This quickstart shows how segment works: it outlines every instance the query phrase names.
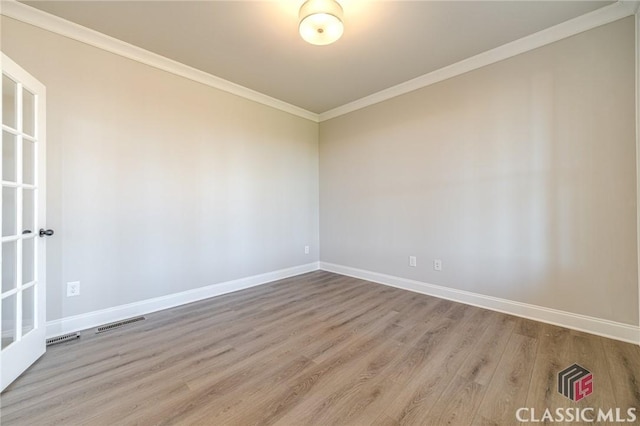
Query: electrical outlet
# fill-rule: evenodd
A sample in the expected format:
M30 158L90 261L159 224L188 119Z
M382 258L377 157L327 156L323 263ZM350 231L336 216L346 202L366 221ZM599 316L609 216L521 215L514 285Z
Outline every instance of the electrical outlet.
M308 255L310 252L310 248L308 245L304 247L304 253Z
M409 266L412 267L416 267L417 265L417 260L415 256L409 256Z
M78 281L74 282L68 282L67 285L67 297L71 297L80 295L80 283L81 282Z
M434 259L434 260L433 264L434 270L438 271L442 271L442 260L440 259Z

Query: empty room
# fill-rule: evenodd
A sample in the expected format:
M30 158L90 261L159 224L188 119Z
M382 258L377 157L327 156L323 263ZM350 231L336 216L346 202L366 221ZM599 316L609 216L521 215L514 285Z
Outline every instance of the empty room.
M0 0L2 130L0 420L1 425L401 425L640 424L640 17L638 1L385 1L371 0L159 1L30 1Z

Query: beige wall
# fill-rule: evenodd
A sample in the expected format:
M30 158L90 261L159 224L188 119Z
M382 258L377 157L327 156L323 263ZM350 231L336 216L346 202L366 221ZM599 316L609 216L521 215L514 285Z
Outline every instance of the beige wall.
M633 18L628 18L321 124L319 154L317 124L3 17L1 49L45 84L48 92L48 225L58 232L48 243L48 320L53 320L318 260L318 213L320 217L322 247L321 260L443 286L638 325L636 227ZM82 296L64 298L65 282L81 280ZM443 259L443 272L433 272L432 259ZM408 255L418 256L418 268L408 268ZM308 243L313 251L306 257L301 249Z
M56 230L56 236L48 241L48 321L302 264L318 261L318 180L317 124L144 65L37 28L2 17L2 50L47 86L48 106L47 181L47 226ZM73 298L64 297L65 282L81 280L81 296ZM304 245L311 245L311 255L304 255Z
M634 65L634 19L630 17L538 49L320 124L320 215L321 261L407 278L443 286L630 324L638 324L638 282L637 278ZM443 272L433 271L432 260L443 259ZM418 267L408 268L408 255L417 255Z

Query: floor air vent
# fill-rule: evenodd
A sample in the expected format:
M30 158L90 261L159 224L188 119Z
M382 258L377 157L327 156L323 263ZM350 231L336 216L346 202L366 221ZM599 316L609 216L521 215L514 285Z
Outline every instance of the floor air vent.
M63 335L52 338L47 339L46 342L46 346L49 346L74 340L79 339L80 335L77 333L71 333Z
M115 329L116 328L129 324L143 320L145 320L145 316L138 316L140 317L136 317L121 321L115 322L114 323L106 324L97 328L96 333L97 334Z

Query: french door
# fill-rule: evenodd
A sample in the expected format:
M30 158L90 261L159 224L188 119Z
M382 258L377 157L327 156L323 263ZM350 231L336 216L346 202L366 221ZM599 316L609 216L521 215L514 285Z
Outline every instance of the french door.
M2 160L0 164L2 193L1 206L1 283L0 324L1 334L0 357L0 390L3 390L45 352L45 239L40 231L45 219L45 87L3 53L0 65L2 72L2 140Z

